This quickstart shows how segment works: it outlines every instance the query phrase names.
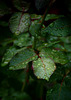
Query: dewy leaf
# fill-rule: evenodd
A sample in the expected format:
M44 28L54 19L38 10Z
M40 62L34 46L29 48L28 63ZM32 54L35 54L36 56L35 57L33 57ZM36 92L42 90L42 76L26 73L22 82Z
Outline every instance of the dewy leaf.
M41 17L41 15L33 14L29 15L31 16L31 19L40 19Z
M40 28L41 24L39 23L37 22L39 21L36 21L32 22L32 23L29 29L30 33L34 36L41 34L40 33Z
M12 47L8 49L6 53L5 53L3 58L2 59L2 66L3 66L7 65L12 58L17 52L17 49L13 47Z
M30 61L35 60L36 60L37 56L36 54L32 49L28 48L24 50L23 50L14 56L10 62L10 69L13 70L21 69L25 68Z
M62 37L60 38L62 42L63 41L65 43L71 43L71 36L67 36L69 37Z
M15 42L14 43L15 45L20 47L32 45L32 43L31 38L30 38L28 33L26 33L18 35L17 39L13 41Z
M51 19L57 19L61 17L65 17L63 15L59 15L53 14L47 14L46 19L45 17L45 21L47 21Z
M60 84L58 84L54 86L53 89L52 89L48 91L47 92L46 100L71 100L71 89L66 86L63 85L62 88ZM69 82L68 81L68 83L69 83Z
M70 34L71 30L70 26L71 28L71 24L70 19L66 18L61 18L59 19L58 19L52 23L47 27L44 29L44 33L48 32L46 33L56 36L66 36Z
M41 56L43 57L45 54L46 57L50 57L55 63L66 64L68 61L67 57L62 51L58 50L51 49L47 48L45 48L41 50L40 55Z
M33 65L34 73L37 77L39 79L46 79L48 81L50 77L53 73L56 68L56 67L53 61L49 58L46 58L45 56L40 58L39 58L35 61L33 61Z
M25 48L19 49L14 48L16 47L9 47L11 48L7 49L7 51L4 55L2 59L2 64L0 65L5 66L10 62L10 61L14 55L23 49Z
M10 19L9 21L10 25L9 23L10 27L10 30L13 32L11 33L16 33L14 34L18 35L23 32L27 32L30 24L30 15L28 13L22 14L21 12L18 12L14 13L14 14Z

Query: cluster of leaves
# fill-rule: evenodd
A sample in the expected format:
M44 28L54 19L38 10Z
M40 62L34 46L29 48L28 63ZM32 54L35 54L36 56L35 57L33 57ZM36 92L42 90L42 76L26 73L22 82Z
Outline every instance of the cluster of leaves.
M8 14L8 15L11 14L11 16L9 20L9 22L3 21L0 22L2 29L6 27L6 32L4 29L4 33L7 33L8 31L8 35L9 37L5 40L3 36L4 41L2 43L2 39L0 45L1 45L0 50L2 58L1 65L1 71L2 77L5 77L3 81L3 78L1 78L0 88L0 96L2 100L11 100L9 99L16 100L30 100L34 99L34 96L36 96L36 99L42 99L46 98L46 100L64 100L66 99L71 100L71 95L70 97L71 91L71 87L69 83L70 82L71 84L71 73L70 75L71 67L71 34L70 36L71 28L71 18L68 16L52 14L42 15L38 15L34 13L29 13L29 11L31 3L28 3L22 0L13 0L12 2L14 7L19 11L13 12L12 13L11 8L7 8L5 4L5 2L0 2L6 7L2 8L1 6L0 15L1 17ZM44 4L43 0L41 4L40 3L40 0L35 0L35 7L39 9L43 7L42 4ZM50 20L52 22L46 25ZM49 1L51 0L47 0L49 6ZM8 13L4 11L7 9ZM38 8L38 5L39 3L40 5ZM44 94L45 91L46 97ZM43 21L44 19L44 23L42 23ZM3 32L3 30L0 31ZM14 82L15 84L15 85L13 84ZM33 86L37 85L36 86L36 87ZM31 88L34 87L34 89ZM28 90L31 89L31 91ZM4 85L7 84L6 86ZM45 19L44 17L45 15ZM9 38L10 36L10 40ZM33 92L34 90L34 94Z

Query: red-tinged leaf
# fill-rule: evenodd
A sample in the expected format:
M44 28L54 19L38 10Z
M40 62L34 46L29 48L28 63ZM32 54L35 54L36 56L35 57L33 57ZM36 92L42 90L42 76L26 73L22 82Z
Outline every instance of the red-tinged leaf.
M35 61L33 61L33 67L34 73L37 77L39 79L46 79L48 81L50 77L53 73L56 68L55 64L54 63L50 58L42 57L40 58L39 58Z
M11 32L16 34L17 35L18 35L23 32L27 32L30 24L30 15L28 13L22 14L21 12L18 12L14 13L14 15L10 18L9 23L11 24L9 24Z

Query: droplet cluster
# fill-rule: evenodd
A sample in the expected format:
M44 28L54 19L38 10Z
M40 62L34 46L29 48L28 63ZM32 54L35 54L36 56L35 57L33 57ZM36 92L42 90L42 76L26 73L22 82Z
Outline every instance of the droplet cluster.
M37 58L39 59L33 62L34 73L37 77L37 78L49 80L50 77L54 71L56 67L54 63L50 58L43 57L41 58ZM42 61L43 59L43 63ZM42 60L41 61L41 59L42 59Z
M14 69L20 69L25 68L30 61L35 60L37 59L37 55L35 53L32 49L26 49L24 50L23 50L13 57L11 61L10 62L10 69L16 70Z

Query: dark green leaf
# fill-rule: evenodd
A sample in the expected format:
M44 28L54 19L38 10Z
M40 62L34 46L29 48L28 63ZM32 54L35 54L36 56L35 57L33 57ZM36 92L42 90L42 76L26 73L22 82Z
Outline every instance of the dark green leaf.
M65 64L69 61L68 60L65 54L63 54L65 53L59 50L57 50L46 48L45 48L41 50L40 54L43 58L44 54L46 57L50 57L55 63Z
M14 13L14 14L10 19L9 21L10 25L10 31L11 29L12 33L16 33L14 34L18 35L23 32L27 32L30 24L30 15L28 13L22 14L21 12L18 12Z
M47 5L48 5L48 4L50 0L35 0L35 5L38 11L39 10L43 8Z
M23 49L25 48L19 49L14 48L16 47L11 47L8 49L7 50L2 59L2 64L0 65L5 66L10 62L10 61L14 55Z
M13 4L15 8L16 7L19 11L23 11L24 8L24 12L28 10L29 9L30 3L28 3L22 0L13 0Z
M5 27L8 26L8 22L4 21L0 21L0 25Z
M22 34L21 34L16 38L18 39L14 40L14 44L17 46L21 47L25 46L29 46L32 45L32 39L30 38L28 33L24 34L26 33Z
M62 88L60 84L57 84L54 88L49 91L47 91L47 95L46 100L71 100L71 89L66 87L67 86L62 86Z
M62 37L60 38L62 42L63 41L65 43L71 43L71 36L67 36L69 37Z
M44 33L48 32L46 33L56 36L66 36L70 34L71 30L70 26L71 28L71 24L70 19L64 18L60 19L58 19L52 23L46 28L44 29Z
M54 47L54 49L63 51L67 51L66 50L61 44L56 44L52 46Z
M71 0L65 0L65 5L67 9L71 12Z
M70 44L66 43L64 43L64 46L67 52L71 52L71 42Z
M46 19L45 17L45 21L47 21L51 19L57 19L61 17L65 17L63 15L59 15L51 14L47 14Z
M33 14L29 15L31 16L31 19L40 19L41 17L41 15Z
M11 13L9 8L7 6L5 2L1 1L0 2L0 16L4 16L6 14L10 14Z
M34 36L40 35L40 30L41 24L36 21L32 22L32 23L29 29L30 33Z
M23 50L13 57L11 61L10 62L10 69L14 70L26 68L27 64L31 61L36 60L37 56L33 50L28 48L24 50Z

